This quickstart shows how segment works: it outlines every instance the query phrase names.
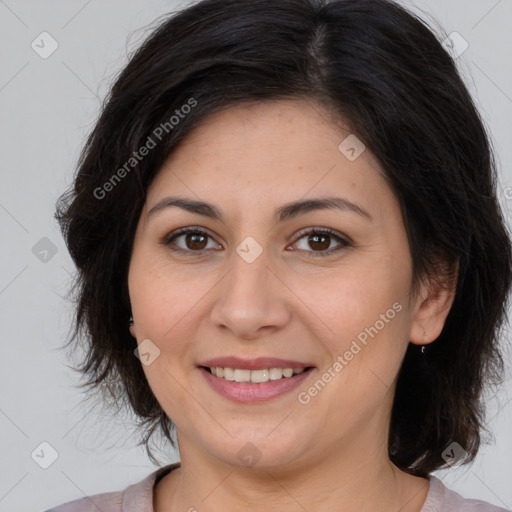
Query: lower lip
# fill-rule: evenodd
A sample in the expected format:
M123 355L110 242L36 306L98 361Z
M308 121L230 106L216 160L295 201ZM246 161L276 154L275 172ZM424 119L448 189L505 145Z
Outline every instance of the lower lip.
M289 392L299 386L310 375L314 368L311 368L291 377L285 377L278 380L270 381L263 383L251 383L245 382L239 383L235 381L229 381L223 378L212 375L209 371L202 367L200 367L201 372L212 388L220 394L234 401L244 403L250 403L266 401Z

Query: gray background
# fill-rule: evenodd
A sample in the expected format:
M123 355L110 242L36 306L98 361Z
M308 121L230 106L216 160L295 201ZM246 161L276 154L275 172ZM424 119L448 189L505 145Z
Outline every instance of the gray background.
M126 62L126 56L148 32L148 27L157 17L188 4L162 0L140 1L62 0L58 1L0 0L0 120L1 157L0 222L2 237L0 284L0 315L2 356L0 360L0 511L36 512L66 501L101 492L119 490L139 480L155 469L137 444L126 415L112 420L83 400L76 386L80 378L68 368L65 352L56 349L66 339L72 312L70 304L64 300L74 267L52 216L56 199L70 184L79 149L93 124L102 98L116 73ZM500 163L500 196L508 219L512 202L511 147L512 75L510 64L512 0L418 0L403 2L417 13L420 9L436 19L447 34L457 31L470 45L457 60L460 70L491 132ZM482 449L473 466L434 473L449 486L468 497L480 498L512 509L512 455L511 352L507 335L506 345L507 385L496 394L488 393L489 425L496 439ZM30 45L45 30L58 42L58 49L45 60ZM31 456L34 450L48 460L50 451L39 444L47 441L59 456L46 470L40 467ZM44 237L50 240L56 254L41 252L51 246ZM168 462L177 461L177 454L169 453Z

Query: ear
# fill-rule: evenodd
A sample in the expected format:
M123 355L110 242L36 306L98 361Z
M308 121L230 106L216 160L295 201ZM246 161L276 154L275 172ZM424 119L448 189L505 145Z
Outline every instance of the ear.
M438 276L434 279L426 279L422 284L416 300L416 310L414 314L409 337L410 342L419 345L424 345L435 341L440 335L454 300L458 273L458 261L449 267L451 268L446 272L444 276Z
M131 335L135 338L136 338L136 334L135 327L133 324L130 324L129 328Z

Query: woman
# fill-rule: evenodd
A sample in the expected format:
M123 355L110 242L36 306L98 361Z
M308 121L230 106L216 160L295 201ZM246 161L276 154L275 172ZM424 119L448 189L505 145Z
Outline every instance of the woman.
M145 428L144 444L157 428L175 447L174 430L182 462L162 467L127 490L79 499L51 509L60 512L94 510L175 512L179 510L392 511L506 510L481 501L464 499L429 473L475 459L484 423L480 393L503 369L498 340L506 315L511 278L511 244L496 197L496 171L487 133L450 56L423 22L389 0L251 0L204 0L167 19L138 50L118 78L82 154L73 188L61 198L56 215L78 270L76 331L70 343L86 332L89 351L80 369L94 385L129 403Z

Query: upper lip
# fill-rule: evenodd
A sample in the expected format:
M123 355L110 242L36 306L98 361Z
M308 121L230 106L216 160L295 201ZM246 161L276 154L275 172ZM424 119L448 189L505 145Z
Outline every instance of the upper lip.
M199 366L212 367L218 367L255 370L274 368L293 368L291 369L304 368L314 366L311 364L293 360L288 360L271 357L261 357L253 359L243 359L233 356L229 356L210 359L199 364Z

